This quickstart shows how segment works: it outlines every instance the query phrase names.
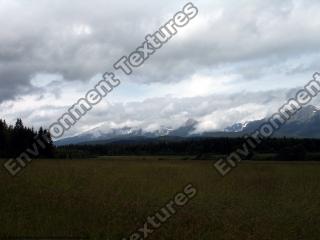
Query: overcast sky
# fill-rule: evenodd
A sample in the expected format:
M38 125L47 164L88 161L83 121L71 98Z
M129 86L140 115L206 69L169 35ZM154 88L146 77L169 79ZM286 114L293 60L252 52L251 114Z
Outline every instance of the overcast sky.
M110 127L130 126L151 130L164 126L178 127L191 118L199 121L198 131L221 129L233 123L263 118L282 104L294 89L307 83L312 77L313 73L320 70L320 2L315 0L262 0L258 1L234 0L193 0L194 5L198 7L200 13L171 40L130 76L121 76L122 84L73 128L68 134L70 135L99 126ZM120 0L54 0L0 0L0 118L4 118L11 123L20 116L28 125L47 127L98 82L104 72L113 70L112 65L123 55L128 55L143 42L146 35L156 31L187 3L187 1L151 0L130 1Z

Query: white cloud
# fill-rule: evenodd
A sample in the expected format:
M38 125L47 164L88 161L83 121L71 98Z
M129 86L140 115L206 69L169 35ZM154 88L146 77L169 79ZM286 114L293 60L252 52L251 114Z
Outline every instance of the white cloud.
M313 0L256 1L236 0L195 0L194 4L199 8L199 15L183 29L131 76L121 76L122 85L80 122L73 132L85 130L108 121L120 126L128 124L152 129L167 125L177 126L189 118L194 118L200 121L199 129L221 128L231 122L259 118L269 112L280 100L272 94L279 89L289 89L301 86L311 78L312 74L320 69L320 34L318 30L320 25L320 2ZM2 0L0 4L0 22L4 22L0 31L0 116L12 121L19 116L32 125L48 125L89 90L100 79L103 72L112 70L113 63L124 54L128 54L142 43L146 34L154 32L186 3L182 1L139 1L131 2L124 0L111 1L97 0L80 2L75 0L66 1ZM279 94L285 94L285 91L279 90ZM262 92L263 97L254 92Z

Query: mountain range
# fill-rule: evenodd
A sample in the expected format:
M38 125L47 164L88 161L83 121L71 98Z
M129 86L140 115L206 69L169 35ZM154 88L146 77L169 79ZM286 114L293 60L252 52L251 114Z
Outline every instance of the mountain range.
M117 141L132 140L138 141L141 140L163 138L177 139L193 137L239 137L256 131L260 125L264 123L267 119L263 119L241 123L236 123L228 127L221 131L210 132L194 133L194 132L198 123L195 119L190 119L181 126L175 129L163 126L157 130L152 132L128 127L113 129L106 131L99 127L72 137L62 139L55 142L57 146L73 144L97 144ZM283 126L275 133L274 137L312 138L320 138L320 110L314 106L306 106L298 112Z

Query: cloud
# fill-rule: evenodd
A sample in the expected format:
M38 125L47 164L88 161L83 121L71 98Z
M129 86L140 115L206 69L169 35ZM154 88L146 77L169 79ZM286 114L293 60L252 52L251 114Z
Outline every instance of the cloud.
M137 2L96 0L88 2L58 0L54 2L50 1L2 0L0 4L0 22L7 22L2 26L0 38L0 101L11 99L37 89L30 83L32 76L40 73L59 74L67 81L87 81L97 74L110 70L113 63L124 54L128 54L142 42L146 34L154 32L177 11L184 5L185 1L141 1ZM320 4L318 1L268 1L256 1L252 2L231 0L219 1L200 0L193 3L199 8L199 16L195 19L141 68L137 70L134 76L125 80L144 83L165 82L178 82L195 74L201 74L212 70L223 69L231 74L241 74L243 82L261 76L261 71L271 71L282 63L301 56L308 60L304 67L290 66L282 71L293 72L319 68L319 55L315 55L319 50L320 33L318 32L320 19L318 12Z
M223 130L224 128L237 122L243 122L260 119L270 114L278 108L295 89L258 92L247 92L228 94L216 94L204 96L186 97L179 98L171 96L151 98L140 101L120 102L111 102L103 101L91 111L67 133L64 137L87 131L98 126L100 130L108 131L112 128L131 127L150 131L159 129L163 126L173 128L177 128L183 125L187 120L192 119L198 121L197 131ZM64 112L67 106L62 106L61 103L53 105L46 104L46 98L39 100L34 97L30 97L11 104L2 104L1 108L7 112L7 119L13 122L16 116L16 112L19 112L27 124L32 124L38 127L44 124L48 125ZM32 107L26 109L24 106L26 102Z
M83 119L69 134L73 134L97 126L118 126L129 125L151 129L171 125L176 128L190 118L200 121L199 131L206 129L220 129L232 123L261 117L271 111L286 95L288 90L302 85L309 80L314 72L320 70L319 33L320 18L319 14L320 2L315 0L254 1L236 0L196 0L192 2L199 8L199 15L194 19L171 40L130 76L121 75L122 85ZM0 116L11 121L20 116L31 125L48 125L89 90L100 79L103 72L112 70L112 66L122 55L127 55L142 43L146 35L154 32L175 14L187 2L183 1L128 1L124 0L110 1L99 0L85 1L70 1L1 0L0 5L0 22L3 22L0 37Z

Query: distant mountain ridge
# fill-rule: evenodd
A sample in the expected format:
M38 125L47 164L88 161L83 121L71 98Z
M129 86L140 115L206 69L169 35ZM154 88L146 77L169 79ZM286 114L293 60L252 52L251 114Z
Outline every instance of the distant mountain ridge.
M78 144L86 142L106 142L122 140L129 139L127 140L134 139L149 139L162 137L166 136L171 137L171 136L178 137L186 137L190 136L195 129L198 122L190 118L186 123L177 129L173 129L169 127L164 127L163 125L160 129L153 131L145 131L141 129L136 129L128 127L118 128L120 129L112 129L106 132L102 131L99 127L78 135L56 141L55 143L57 146L73 144Z
M128 141L133 140L155 139L163 137L168 138L175 138L204 137L239 137L256 131L267 119L263 119L244 123L236 123L219 132L210 132L194 133L194 132L198 123L195 119L190 119L181 126L175 129L163 126L159 129L152 132L141 129L136 129L128 127L125 127L117 129L112 129L106 132L100 129L99 127L84 133L71 137L56 141L55 144L59 146L72 144L110 142L128 140ZM275 133L274 137L282 137L307 138L320 138L320 110L313 106L306 106L298 112L280 129Z
M306 106L299 111L293 116L290 119L290 120L277 131L274 136L277 137L282 137L305 138L320 138L320 110L314 106ZM262 124L267 120L265 119L259 120L250 122L243 130L244 133L249 133L254 131Z

